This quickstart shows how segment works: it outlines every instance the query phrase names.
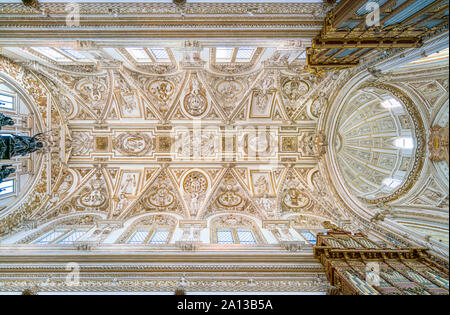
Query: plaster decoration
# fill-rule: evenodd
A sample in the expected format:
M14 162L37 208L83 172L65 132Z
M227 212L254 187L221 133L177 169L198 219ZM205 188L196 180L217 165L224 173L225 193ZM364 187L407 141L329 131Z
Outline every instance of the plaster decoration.
M80 192L79 196L76 199L75 208L79 211L84 211L89 208L94 209L98 211L104 211L108 209L109 205L109 195L104 181L98 173L95 178L90 180L89 185L84 187Z
M262 210L266 213L267 217L272 218L277 217L278 213L277 209L276 198L271 198L266 195L263 196L255 199L256 202Z
M210 70L217 73L232 74L241 74L243 73L252 71L255 67L255 65L250 63L215 63L210 65Z
M449 195L447 190L438 184L433 176L429 175L429 177L424 184L414 195L413 198L405 202L406 204L419 206L424 207L430 207L442 209L448 209L449 205ZM396 206L400 208L402 207L397 202ZM424 212L423 216L427 215Z
M270 118L272 112L272 108L276 91L274 73L269 71L262 77L254 87L252 92L251 99L250 113L249 117L254 118Z
M148 154L155 149L155 144L153 139L146 133L138 132L134 132L130 133L126 132L127 133L121 133L113 139L113 148L123 155L130 156L143 156Z
M290 221L282 220L273 220L269 221L265 221L263 222L263 226L271 232L275 237L278 241L278 242L284 246L293 250L295 249L295 247L293 243L291 243L296 241L293 235L291 234L290 229Z
M324 218L307 215L302 214L300 215L290 216L289 218L291 221L293 226L297 228L308 229L322 229L323 227L323 222L328 221L330 220L328 218Z
M448 123L446 127L435 126L430 129L430 134L428 142L428 147L430 154L430 159L434 162L438 162L445 161L449 164L449 127Z
M414 82L408 83L414 90L418 92L423 96L426 101L425 103L429 109L433 109L436 105L437 101L447 92L437 81L433 80L434 81Z
M300 209L304 208L309 205L310 201L308 197L297 189L293 188L289 188L284 192L284 196L282 198L282 205L288 209L295 211L299 211Z
M192 171L186 175L183 181L183 190L185 194L185 198L188 206L189 212L192 215L196 215L204 201L209 188L208 180L204 174L198 171Z
M271 171L264 171L250 170L250 176L252 185L253 195L256 197L261 197L266 196L275 197L275 191Z
M328 107L328 101L326 92L322 91L321 91L318 96L313 99L311 104L310 107L310 111L313 117L318 119L326 107Z
M121 215L125 210L129 203L129 199L126 197L124 193L121 193L114 201L116 202L115 206L113 209L112 215L113 217L117 217Z
M60 107L64 113L66 117L71 115L73 112L74 108L74 104L71 99L67 95L61 94L59 100Z
M256 72L244 75L224 76L211 73L205 71L203 74L205 78L202 82L207 82L215 100L228 117L229 117L239 105L246 94L248 94L254 84L257 77L260 73Z
M287 79L285 78L281 83L281 90L283 95L288 99L290 103L294 103L301 97L307 94L310 88L309 87L308 83L305 82L307 81L296 79Z
M276 157L278 147L277 142L277 138L273 131L257 130L248 132L244 130L240 136L240 146L245 153L250 159L253 158L265 157L272 158Z
M84 78L80 79L75 83L74 88L79 91L80 95L84 102L89 107L100 116L105 106L107 99L109 88L108 89L109 83L107 77L96 77L91 76Z
M75 155L81 156L85 155L89 155L93 150L93 146L94 144L93 139L88 132L79 132L73 131L72 136L71 141L70 141L72 149L72 154Z
M183 287L187 292L209 292L213 293L226 292L298 292L325 293L330 285L324 277L316 279L299 279L281 280L277 278L268 278L260 280L248 279L222 279L219 281L216 279L190 279L186 281ZM165 292L172 291L180 285L179 281L172 278L133 280L117 278L117 281L100 279L80 279L79 286L68 287L65 280L52 279L46 282L44 287L46 291L57 292L70 292L72 293L81 292ZM41 280L10 280L1 282L2 292L11 292L22 291L31 287L39 288L42 284ZM112 274L113 279L115 274Z
M314 143L316 135L314 132L302 132L298 138L299 144L298 143L299 153L303 156L314 156L315 154L315 147Z
M139 102L139 97L136 90L132 89L124 77L119 73L115 73L114 79L115 87L115 93L117 101L118 106L122 117L126 118L141 117L140 107Z
M71 172L67 171L63 171L61 178L60 183L56 190L56 192L59 197L60 198L70 191L74 183L74 178Z
M182 72L175 74L160 76L143 75L132 71L130 74L134 81L141 86L151 102L161 114L166 115L173 106L177 99L180 91L185 80L186 73Z
M310 211L310 207L312 203L309 196L305 194L302 190L303 184L302 185L291 170L287 175L284 183L283 188L280 193L280 199L279 197L281 212L295 212Z
M179 193L172 182L167 171L163 170L139 199L139 203L142 207L136 206L131 215L135 215L143 212L154 211L158 211L184 213L184 211Z
M207 111L208 107L208 101L206 96L206 92L202 86L196 74L195 73L190 76L190 92L185 95L183 103L184 109L187 113L193 117L201 117Z
M204 217L215 213L226 212L240 212L255 215L259 214L258 210L254 206L250 199L248 192L238 181L229 168L216 185L216 188L209 199L204 213L199 213L197 217Z
M215 131L203 130L193 130L195 131L183 130L176 131L174 146L174 151L178 159L184 159L182 158L193 159L215 159L219 152L219 137Z
M121 179L119 183L118 190L118 195L136 196L137 194L139 182L140 174L140 172L136 171L123 171L121 175Z

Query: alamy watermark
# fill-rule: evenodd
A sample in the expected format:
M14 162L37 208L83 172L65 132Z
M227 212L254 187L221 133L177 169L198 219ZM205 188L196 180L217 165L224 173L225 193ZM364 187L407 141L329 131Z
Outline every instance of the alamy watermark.
M372 286L379 286L380 284L380 267L379 263L373 262L369 262L371 263L367 263L366 268L366 282Z
M366 17L366 25L369 27L375 26L379 27L381 25L380 18L380 7L378 3L376 2L368 2L365 7L365 9L369 12Z

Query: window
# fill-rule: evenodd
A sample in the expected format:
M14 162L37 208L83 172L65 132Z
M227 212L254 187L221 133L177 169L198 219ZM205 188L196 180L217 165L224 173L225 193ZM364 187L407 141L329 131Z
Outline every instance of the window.
M236 55L236 61L239 62L250 62L254 53L255 49L253 48L239 48Z
M148 230L137 230L128 241L127 243L130 244L143 244L149 232Z
M231 62L231 61L233 54L233 48L218 48L220 47L216 48L216 60L220 62Z
M234 244L234 239L233 234L231 230L218 230L217 233L217 243L220 244Z
M0 196L3 196L11 194L15 192L15 180L13 179L8 179L10 180L5 180L0 183Z
M59 238L61 236L67 232L67 230L58 230L56 231L52 231L48 233L34 242L36 244L49 244L53 242Z
M32 49L45 56L49 58L58 62L70 62L71 60L59 52L57 50L50 47L32 47Z
M149 244L164 244L168 241L167 240L169 234L169 230L156 230L152 236L152 237L149 242Z
M237 233L240 245L241 244L256 244L256 241L251 230L247 230L239 229L238 228Z
M237 229L233 228L225 229L219 228L221 229L217 229L216 234L217 240L217 244L243 244L252 245L257 243L253 233L250 229L239 228Z
M315 234L314 234L309 231L299 231L300 235L308 242L312 245L316 245L316 238Z
M150 50L152 54L157 62L168 61L170 61L170 58L165 48L151 48Z
M397 108L402 106L400 102L397 100L393 98L391 98L384 100L381 104L384 108L388 109Z
M297 60L303 60L307 59L307 55L306 51L303 51L297 58Z
M414 147L414 142L412 138L399 138L394 140L394 145L399 148L404 149L413 149Z
M148 228L144 228L140 229L137 229L132 236L128 239L127 243L130 244L166 244L170 233L170 229L157 229L152 231Z
M255 50L255 48L249 47L231 48L225 47L219 47L217 48L216 49L216 61L221 62L250 62L254 54Z
M144 48L126 48L127 52L138 62L151 62L153 61L150 57L147 52Z
M15 104L14 100L14 96L8 95L9 94L0 93L0 108L12 110L15 106L13 105Z
M71 48L61 48L61 52L62 51L70 57L77 61L89 61L89 60L83 53Z
M62 239L56 242L59 244L61 244L66 245L71 244L81 238L85 233L85 231L79 230L76 230L72 231L66 236Z
M382 181L383 185L384 185L390 188L394 189L398 187L401 183L403 181L396 179L390 178L386 178Z

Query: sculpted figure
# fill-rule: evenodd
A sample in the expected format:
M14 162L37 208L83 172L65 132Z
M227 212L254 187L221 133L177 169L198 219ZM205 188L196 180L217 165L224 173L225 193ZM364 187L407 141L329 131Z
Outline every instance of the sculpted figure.
M6 126L10 126L14 125L14 123L13 119L7 116L2 113L0 113L0 129L1 131L1 127Z

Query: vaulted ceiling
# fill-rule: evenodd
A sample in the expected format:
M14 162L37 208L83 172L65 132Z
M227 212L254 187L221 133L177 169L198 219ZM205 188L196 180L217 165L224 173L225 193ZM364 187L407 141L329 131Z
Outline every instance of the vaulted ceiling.
M353 70L321 72L339 68L349 55L345 47L329 52L330 47L311 47L313 39L322 36L322 23L331 7L321 3L297 3L267 4L191 4L183 10L170 4L109 4L89 3L82 6L81 27L68 28L66 37L51 24L64 24L64 4L43 3L47 17L43 26L33 10L14 3L3 4L1 13L8 17L0 20L1 90L15 96L27 111L15 110L8 112L22 128L8 131L32 134L45 131L47 148L44 153L34 154L27 163L25 184L8 198L1 199L3 221L0 225L0 233L9 233L26 221L42 223L74 214L97 214L105 220L123 222L143 214L167 213L183 220L202 220L217 214L240 213L268 222L303 217L315 223L327 220L354 230L369 230L385 220L406 226L446 243L443 235L448 234L448 188L442 179L449 158L430 160L429 135L426 130L437 125L448 130L448 81L442 80L442 72L448 71L448 56L399 67L402 51L365 49ZM326 67L312 67L311 58L317 53L315 62L323 62ZM220 16L223 10L234 23L224 23ZM392 236L392 229L384 226L378 233ZM418 81L407 74L410 70L422 74ZM420 54L410 49L412 61L420 58ZM389 70L375 67L385 61ZM346 198L354 199L361 208L352 205ZM338 34L355 32L344 27ZM133 17L141 23L130 23L126 18ZM199 14L206 18L200 23L196 20ZM439 5L439 18L445 13ZM27 23L22 17L32 15Z

